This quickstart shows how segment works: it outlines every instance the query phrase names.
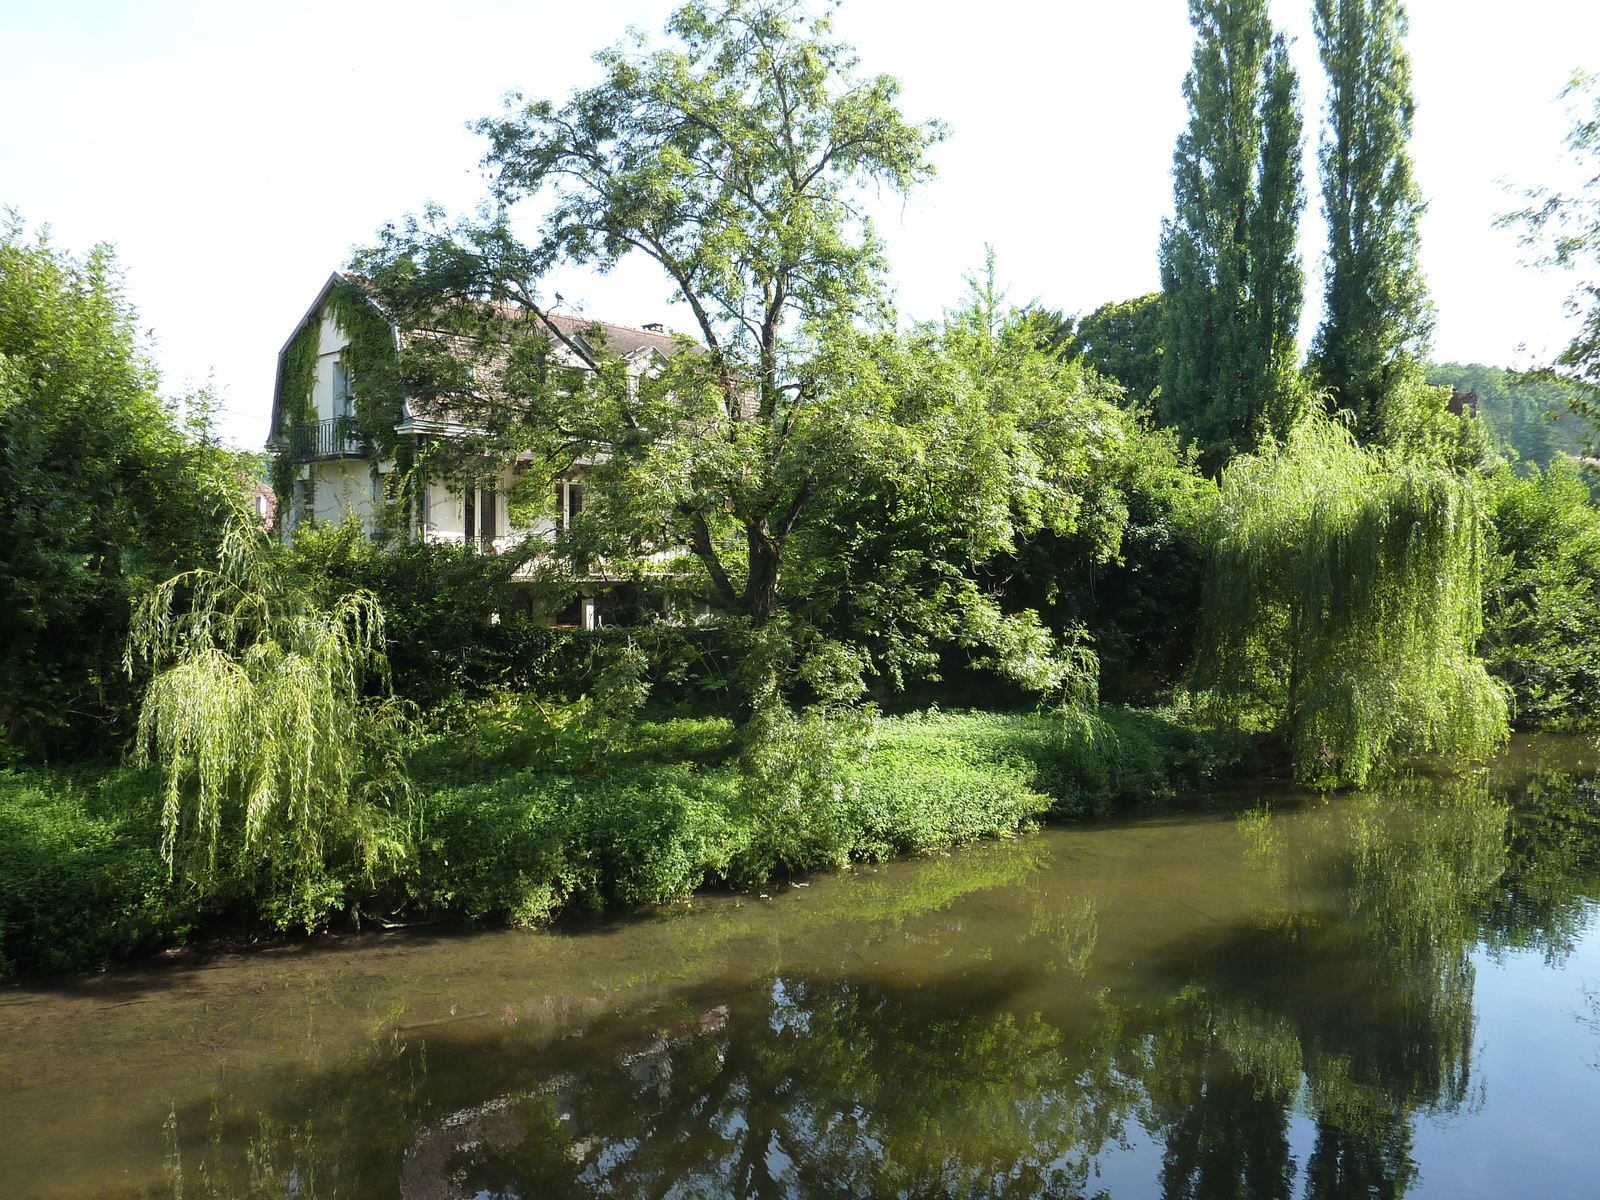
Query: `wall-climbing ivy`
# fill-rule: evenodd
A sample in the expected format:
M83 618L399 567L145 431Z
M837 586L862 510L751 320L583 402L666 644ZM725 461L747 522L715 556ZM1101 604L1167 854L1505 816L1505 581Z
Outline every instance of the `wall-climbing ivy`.
M331 289L326 305L308 316L280 357L280 425L274 432L283 443L292 445L296 430L319 419L313 403L322 317L329 313L347 341L339 356L349 375L354 402L352 415L341 432L359 438L366 449L375 478L381 463L394 462L399 485L388 498L404 512L411 510L411 493L416 487L413 443L394 432L404 413L404 389L401 382L395 332L387 317L373 303L359 283L344 276ZM271 482L280 499L279 514L286 514L291 503L298 464L291 452L282 452L272 461Z
M354 393L356 430L382 456L391 458L400 440L394 432L404 413L404 390L401 386L395 332L387 317L376 306L357 282L341 277L329 295L329 308L335 323L347 341L339 357L349 372Z
M405 394L395 328L357 280L342 276L330 293L329 310L346 343L340 357L349 373L354 399L353 430L366 444L375 480L381 462L394 463L393 486L386 498L394 511L389 515L404 523L416 510L414 493L422 486L413 441L394 432L405 416Z
M278 383L279 393L278 427L273 430L274 441L291 444L295 428L317 420L313 404L320 335L320 322L316 314L311 314L303 323L280 355ZM296 467L292 454L281 450L273 456L270 468L270 481L279 501L277 510L280 526L287 518L292 501Z

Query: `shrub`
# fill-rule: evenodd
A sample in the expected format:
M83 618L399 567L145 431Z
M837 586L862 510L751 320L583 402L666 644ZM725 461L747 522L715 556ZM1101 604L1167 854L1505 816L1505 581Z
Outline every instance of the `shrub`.
M193 903L172 885L160 852L158 782L144 773L99 773L81 768L72 772L32 770L0 772L0 972L71 969L104 965L112 959L183 938L198 917Z
M1035 765L1013 739L983 735L1036 718L932 713L883 720L868 757L859 769L855 848L860 857L881 858L918 849L993 836L1032 824L1052 803L1052 798L1034 789Z
M1559 458L1546 472L1535 468L1521 475L1504 466L1489 480L1489 504L1494 533L1485 577L1484 630L1479 646L1492 672L1512 689L1518 722L1537 728L1569 728L1593 724L1600 706L1600 517L1576 468Z
M959 796L953 772L979 770L994 790L1014 778L1048 799L1048 808L1057 816L1080 816L1102 812L1114 803L1167 795L1253 763L1253 743L1231 730L1197 732L1158 712L1107 707L1092 713L1070 710L1054 713L931 712L884 720L868 771L876 771L885 782L919 776L930 779L929 786L944 790L934 779L940 771L951 771L950 794ZM999 791L991 792L998 806Z
M591 779L526 771L500 780L435 793L421 850L419 900L426 905L460 912L475 919L504 914L519 924L539 922L568 904L591 908L665 901L691 892L709 878L721 878L745 840L730 817L729 776L709 776L677 763L632 779L613 774Z

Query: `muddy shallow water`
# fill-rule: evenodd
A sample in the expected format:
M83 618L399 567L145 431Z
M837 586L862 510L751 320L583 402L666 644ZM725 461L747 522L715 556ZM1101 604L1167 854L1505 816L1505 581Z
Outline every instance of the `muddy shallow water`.
M656 912L542 931L375 935L0 991L0 1197L354 1197L736 1196L1589 1197L1600 1192L1600 1040L1596 753L1588 739L1523 739L1489 771L1450 781L1417 778L1326 800L1282 786L775 886L762 896L704 896Z

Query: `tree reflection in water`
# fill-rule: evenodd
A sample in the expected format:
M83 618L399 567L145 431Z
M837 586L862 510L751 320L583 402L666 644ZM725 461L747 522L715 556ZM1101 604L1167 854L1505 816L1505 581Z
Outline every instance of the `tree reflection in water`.
M1597 824L1592 799L1570 781L1544 779L1515 811L1482 788L1417 779L1302 818L1328 823L1317 837L1276 838L1266 817L1242 820L1248 870L1272 876L1282 899L1195 949L1159 997L1119 995L1093 982L1096 905L1051 871L1024 882L1014 936L1039 950L1032 972L1004 965L976 981L907 985L777 970L759 987L684 995L654 1035L540 1050L505 1039L430 1045L393 1034L338 1070L300 1081L292 1103L264 1117L222 1096L212 1114L185 1113L179 1125L209 1134L175 1149L168 1191L181 1197L396 1196L408 1197L713 1196L1077 1197L1097 1194L1096 1159L1143 1128L1161 1147L1160 1188L1168 1199L1400 1197L1415 1183L1414 1123L1474 1105L1473 949L1478 945L1568 947L1596 885ZM1299 1163L1290 1143L1297 1117L1315 1140Z

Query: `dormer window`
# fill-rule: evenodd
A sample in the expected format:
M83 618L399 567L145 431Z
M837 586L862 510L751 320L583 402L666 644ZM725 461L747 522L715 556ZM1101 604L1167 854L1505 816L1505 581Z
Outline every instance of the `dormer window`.
M354 398L348 368L341 362L336 361L333 365L333 418L349 417L354 414Z

